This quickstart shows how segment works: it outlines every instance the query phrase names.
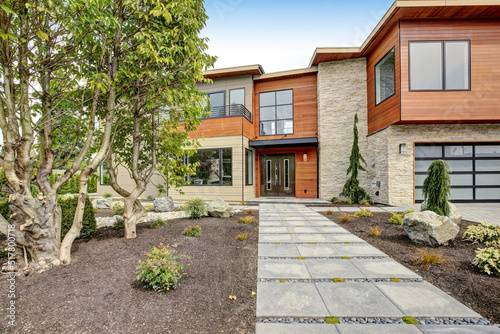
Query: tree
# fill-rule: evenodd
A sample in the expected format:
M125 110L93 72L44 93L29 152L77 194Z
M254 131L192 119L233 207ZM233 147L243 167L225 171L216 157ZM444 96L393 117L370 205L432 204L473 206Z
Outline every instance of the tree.
M424 181L422 191L424 196L424 200L427 204L426 210L432 211L439 215L448 216L450 212L450 206L449 208L448 198L450 194L450 170L448 164L443 160L436 160L431 163L427 171L427 175Z
M197 144L189 141L188 132L195 130L205 115L206 95L197 90L197 82L208 82L203 76L203 71L214 62L215 58L206 54L206 39L197 37L207 19L201 0L184 1L170 2L162 6L154 6L154 2L144 2L136 8L137 13L129 16L128 20L148 15L147 34L136 35L135 48L135 56L129 59L126 76L130 84L123 92L127 104L126 109L129 113L117 127L117 131L112 150L108 156L107 161L111 187L124 198L125 238L134 238L136 234L136 222L146 213L138 200L160 164L172 168L173 176L186 169L184 165L172 162L182 160L186 148ZM136 185L129 191L120 186L117 176L118 167L125 168Z
M355 114L353 129L353 133L354 137L353 142L350 158L349 157L350 164L347 171L347 175L352 174L347 180L345 184L342 192L339 196L347 197L354 203L359 203L363 200L371 201L371 198L361 186L360 188L358 177L359 170L366 171L362 164L366 165L366 162L362 156L359 149L358 142L358 131L357 126L358 120L358 116L359 115Z

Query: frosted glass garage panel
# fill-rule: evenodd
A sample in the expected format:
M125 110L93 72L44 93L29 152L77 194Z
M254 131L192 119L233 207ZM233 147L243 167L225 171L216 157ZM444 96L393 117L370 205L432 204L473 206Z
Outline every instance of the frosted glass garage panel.
M481 172L486 172L491 171L493 172L500 171L500 160L477 160L475 161L476 171Z
M500 174L476 174L476 185L480 186L499 185L500 185Z
M500 157L500 145L476 145L476 151L475 153L476 157Z
M416 146L415 149L415 158L442 158L442 146Z
M498 188L477 188L476 191L476 200L500 200L500 187Z
M450 192L451 192L452 198L454 200L472 200L473 198L473 189L471 188L452 188Z
M464 157L472 157L473 153L473 151L472 146L465 146L458 145L454 146L445 146L445 157L461 158Z
M415 186L423 186L424 181L426 177L426 175L415 175Z
M424 199L424 198L423 194L422 189L415 189L415 200L418 201L423 201Z
M462 172L471 171L473 170L472 165L473 167L472 160L449 160L447 162L450 168L451 172Z
M428 161L423 160L425 161L415 161L415 172L427 172L428 168L432 162L433 161L426 160Z
M471 174L451 174L450 177L450 182L451 186L472 186L473 184L473 175Z

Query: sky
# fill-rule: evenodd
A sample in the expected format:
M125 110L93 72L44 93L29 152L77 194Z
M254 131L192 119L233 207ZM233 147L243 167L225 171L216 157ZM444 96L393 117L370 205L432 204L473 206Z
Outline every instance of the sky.
M262 65L266 73L304 68L308 66L316 47L348 47L361 45L392 4L392 0L247 0L205 0L205 9L210 18L200 36L209 38L209 54L219 57L214 68L221 68L257 64Z

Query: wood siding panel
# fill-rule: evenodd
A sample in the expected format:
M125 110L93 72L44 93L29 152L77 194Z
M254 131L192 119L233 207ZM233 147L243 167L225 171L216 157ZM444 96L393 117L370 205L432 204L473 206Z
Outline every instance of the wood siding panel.
M391 28L377 46L367 56L367 78L368 100L368 133L372 133L394 123L400 121L400 71L399 60L400 56L399 39L399 30L398 23ZM396 73L395 78L396 91L394 95L376 106L375 77L375 65L394 47L395 49Z
M254 87L254 133L258 140L267 140L282 139L284 135L266 136L260 136L259 107L259 93L264 92L289 89L293 89L294 117L294 133L286 136L287 139L296 138L301 138L316 137L318 129L317 100L317 78L316 73L295 78L279 79L269 81L255 82Z
M401 67L402 81L401 86L402 92L401 119L402 123L449 122L500 122L500 20L447 20L425 21L401 20ZM409 92L409 62L408 49L409 41L417 41L420 40L471 40L471 91L451 91Z
M242 116L235 116L233 117L214 118L208 119L204 119L201 124L196 131L190 132L189 135L190 138L198 138L202 136L207 137L215 137L228 136L241 135L245 133L249 135L248 138L251 138L252 132L248 129L252 126L244 123L252 124Z
M256 197L260 197L260 154L278 154L295 153L295 186L296 184L295 195L296 198L317 198L318 194L317 189L318 189L317 162L317 152L315 147L298 147L294 148L280 148L256 150L255 172L256 190ZM307 162L303 162L303 155L304 153L308 155Z

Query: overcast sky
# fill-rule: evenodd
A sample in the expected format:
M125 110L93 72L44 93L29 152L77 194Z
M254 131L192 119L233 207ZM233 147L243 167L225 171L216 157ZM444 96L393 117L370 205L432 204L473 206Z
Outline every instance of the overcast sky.
M316 47L335 47L360 46L392 4L392 0L225 0L206 0L205 6L209 19L201 35L209 38L209 54L219 56L215 68L220 68L256 64L262 65L266 73L307 67Z

